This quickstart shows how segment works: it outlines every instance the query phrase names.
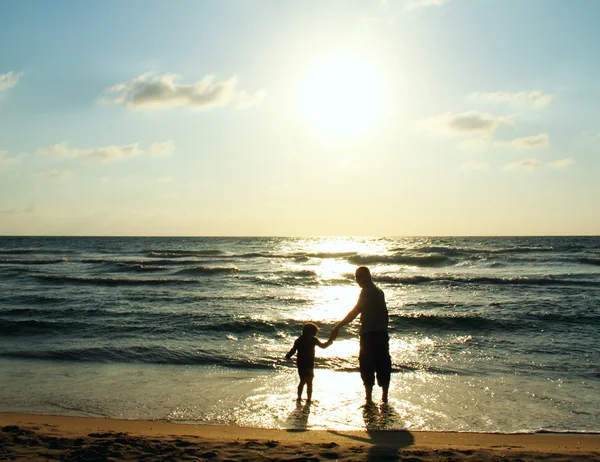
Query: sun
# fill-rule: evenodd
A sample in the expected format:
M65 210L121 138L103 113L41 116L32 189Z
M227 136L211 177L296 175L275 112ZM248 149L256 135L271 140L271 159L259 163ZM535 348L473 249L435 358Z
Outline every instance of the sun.
M298 107L303 118L318 129L325 137L344 140L356 138L370 131L381 117L384 104L383 80L377 68L370 62L355 54L336 54L322 60L313 67L304 80L298 96Z

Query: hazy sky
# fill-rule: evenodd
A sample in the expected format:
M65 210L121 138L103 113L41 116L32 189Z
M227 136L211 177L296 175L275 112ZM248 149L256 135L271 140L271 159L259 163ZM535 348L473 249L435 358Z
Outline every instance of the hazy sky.
M87 235L505 235L600 234L600 0L536 0L238 1L51 1L5 0L0 3L0 234Z

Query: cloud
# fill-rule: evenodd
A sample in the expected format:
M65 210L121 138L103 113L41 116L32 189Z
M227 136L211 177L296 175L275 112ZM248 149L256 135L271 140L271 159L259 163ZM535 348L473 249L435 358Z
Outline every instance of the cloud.
M72 172L68 170L52 170L45 172L41 173L42 176L53 179L65 179L69 177L70 177Z
M549 146L549 135L546 133L541 133L541 134L530 136L518 138L514 139L510 141L498 141L494 142L494 146L503 147L509 147L517 149L529 149L544 148Z
M540 160L533 158L529 159L526 159L506 165L506 169L512 169L533 170L538 169L544 167L548 167L556 169L561 169L566 168L574 164L575 160L571 158L567 158L558 160L544 164Z
M24 206L19 206L13 207L9 209L0 210L0 214L5 215L25 214L34 212L35 208L36 207L32 204L28 204Z
M512 163L505 166L509 169L517 169L532 170L540 168L543 164L537 159L533 158L531 159L527 159Z
M407 0L407 8L416 8L421 7L436 6L440 6L448 1L446 0Z
M174 180L174 177L168 176L166 177L162 177L158 179L158 182L163 183L165 183L170 182Z
M7 90L15 86L18 82L23 73L24 72L14 73L12 71L4 74L0 74L0 92Z
M147 152L154 157L165 157L172 156L176 147L172 140L168 140L163 142L157 142L153 143L148 147L147 151L141 148L138 142L126 145L113 145L101 147L83 149L70 147L68 142L65 141L49 147L41 148L37 149L36 154L44 156L66 159L77 159L94 163L102 163L115 161L143 154Z
M188 84L175 83L179 76L175 74L166 74L157 76L147 73L141 75L130 82L117 84L107 89L100 101L111 104L122 104L134 109L158 109L176 106L194 108L212 108L225 106L240 97L240 105L247 107L261 101L266 91L260 90L252 95L244 90L237 92L237 76L221 81L216 80L215 76L210 74L195 82Z
M600 139L600 131L588 130L589 131L584 131L582 134L584 137L594 139L592 140L599 141Z
M119 146L114 145L96 148L86 149L70 148L67 142L63 142L46 148L41 148L36 151L36 154L46 156L61 158L74 158L96 163L103 163L137 155L142 153L137 143Z
M559 160L550 163L549 165L553 168L559 169L568 167L575 163L575 161L571 158L567 158Z
M539 90L528 92L505 92L501 91L491 92L476 92L471 95L474 97L494 102L499 102L520 103L525 102L530 103L537 107L547 107L553 99L553 95Z
M21 154L14 156L14 155L10 157L8 155L8 151L0 151L0 166L3 165L8 165L17 163L21 161L22 159L22 154Z
M462 113L454 114L450 112L427 119L427 124L451 134L467 137L490 138L497 129L502 125L514 125L514 121L509 117L497 116L477 111L469 111Z
M156 142L150 145L149 150L150 154L155 157L169 157L173 155L175 150L175 143L171 140L163 142Z

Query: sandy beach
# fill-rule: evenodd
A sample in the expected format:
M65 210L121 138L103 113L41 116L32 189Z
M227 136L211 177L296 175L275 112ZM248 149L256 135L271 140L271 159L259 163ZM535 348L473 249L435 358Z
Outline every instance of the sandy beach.
M78 417L0 413L0 460L80 460L85 461L118 460L283 460L306 461L337 460L390 460L431 461L462 460L468 461L507 460L585 461L600 460L600 434L503 434L393 431L287 431L212 425L200 425Z

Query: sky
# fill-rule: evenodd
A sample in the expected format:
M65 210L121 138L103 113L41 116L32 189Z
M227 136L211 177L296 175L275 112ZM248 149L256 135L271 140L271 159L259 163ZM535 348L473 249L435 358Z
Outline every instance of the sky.
M0 235L223 236L309 236L600 235L600 58L600 3L596 0L493 0L265 1L106 0L101 2L6 0L0 2Z

